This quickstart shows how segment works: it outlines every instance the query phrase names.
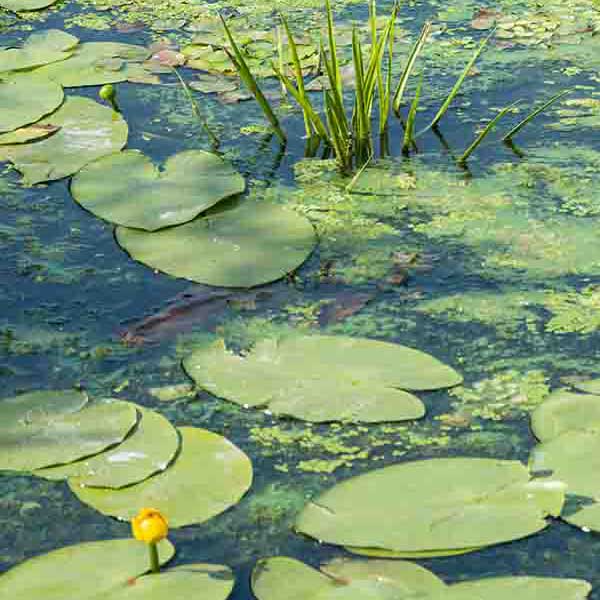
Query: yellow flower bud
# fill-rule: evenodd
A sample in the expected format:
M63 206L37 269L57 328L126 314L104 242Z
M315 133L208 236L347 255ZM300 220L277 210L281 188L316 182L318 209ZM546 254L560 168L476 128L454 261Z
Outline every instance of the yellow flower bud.
M155 544L166 537L168 533L168 523L165 517L158 510L151 508L143 508L136 517L131 520L132 532L135 538L148 544Z

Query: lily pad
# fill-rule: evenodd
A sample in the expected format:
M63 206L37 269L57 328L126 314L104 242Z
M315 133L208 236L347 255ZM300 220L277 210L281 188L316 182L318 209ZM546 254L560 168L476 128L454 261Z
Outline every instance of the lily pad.
M137 410L141 412L141 419L135 431L115 448L83 460L63 466L38 471L34 474L50 479L63 479L69 477L73 485L96 487L119 488L141 482L149 477L166 469L179 450L180 442L178 433L168 420L156 412L136 405Z
M510 597L520 600L538 600L542 598L546 600L585 600L593 587L585 580L562 578L517 576L519 577L495 577L463 582L449 586L450 598L455 600L475 598L485 600L505 600ZM446 598L445 594L440 594L439 600Z
M46 80L23 76L4 80L0 79L0 132L12 131L23 126L37 121L54 110L62 103L64 96L61 86L54 82Z
M239 88L237 81L231 78L227 78L222 76L205 73L197 76L197 79L190 82L188 86L197 91L208 94L211 93L219 93L232 92Z
M65 60L71 56L71 51L79 42L78 38L61 30L51 29L34 33L29 36L21 48L11 48L0 50L0 72L23 70Z
M60 127L48 124L44 125L33 124L28 126L17 129L8 133L0 134L0 145L9 145L27 143L31 141L38 140L48 137L60 129Z
M446 589L446 585L432 573L416 564L403 561L366 561L338 559L322 566L320 571L292 558L278 556L259 561L253 571L252 578L252 589L258 600L321 600L337 598L346 598L350 600L363 600L370 598L385 600L413 597L423 598Z
M107 156L87 166L72 181L71 192L76 201L89 211L106 220L120 225L152 231L188 222L224 198L244 192L245 181L230 164L217 155L201 150L191 150L178 153L167 160L162 170L157 169L148 157L136 150L128 150Z
M105 400L90 405L83 410L44 420L43 427L38 419L32 422L21 421L11 427L3 425L0 429L0 469L28 471L45 467L64 464L99 453L109 447L121 443L137 422L138 416L134 405L126 402Z
M600 394L600 379L592 379L590 380L586 380L573 383L573 387L579 390L592 394Z
M462 379L459 374L430 355L408 347L369 339L340 336L291 336L283 339L266 339L258 342L249 354L242 356L227 351L223 341L201 347L184 359L183 366L188 374L199 386L217 396L247 407L268 408L272 413L317 422L337 420L371 422L393 421L419 418L425 414L425 408L417 397L403 390L429 390L457 385Z
M113 592L99 598L104 598L112 600L130 599L153 600L163 600L169 597L183 600L195 598L202 598L202 600L226 600L233 588L234 582L234 577L230 568L222 565L204 564L199 563L182 565L154 574L139 577L133 582L118 588Z
M60 127L59 131L46 139L30 144L0 146L0 161L10 160L23 175L22 183L29 185L59 179L71 175L93 160L120 150L126 144L128 132L127 122L110 108L85 97L69 96L57 111L37 124L41 126L49 124Z
M146 47L114 42L88 42L78 46L72 56L67 60L42 67L34 71L38 75L56 81L64 87L75 87L99 85L122 82L128 79L130 64L138 68L133 70L135 75L139 74L139 64L148 58L150 53Z
M80 411L87 402L87 395L77 390L42 390L22 394L11 398L4 398L0 400L0 430L10 429L21 425L25 426L42 428L54 419Z
M182 437L181 452L176 461L167 470L136 485L117 490L83 487L70 482L70 487L80 500L101 512L122 519L131 519L142 506L152 506L166 515L171 526L176 527L203 522L222 512L239 501L252 483L252 467L249 458L238 448L224 437L206 430L188 427L179 429Z
M116 230L117 241L133 258L153 268L171 275L214 286L235 287L252 287L280 279L303 263L312 251L316 241L313 227L308 220L291 210L268 202L242 201L232 207L223 203L212 209L205 216L180 226L152 233L121 227Z
M57 2L57 0L0 0L0 7L1 7L14 12L39 10L47 7Z
M132 579L148 571L148 550L145 544L133 539L116 539L107 541L89 542L66 547L29 559L6 572L0 578L0 596L14 600L30 600L44 598L44 600L64 600L68 598L77 598L77 600L90 600L110 595L116 588L124 586ZM160 562L164 564L170 560L174 554L174 548L166 539L158 544Z
M572 393L566 390L560 390L552 394L531 413L531 428L537 439L543 442L551 440L568 431L581 430L595 430L600 433L600 396L589 394Z
M306 505L296 523L296 530L322 541L345 546L379 548L410 554L428 552L432 556L455 549L475 548L521 538L539 531L547 526L546 516L557 516L562 509L565 488L560 482L545 480L530 480L529 472L520 462L473 458L449 458L408 462L382 468L342 482Z

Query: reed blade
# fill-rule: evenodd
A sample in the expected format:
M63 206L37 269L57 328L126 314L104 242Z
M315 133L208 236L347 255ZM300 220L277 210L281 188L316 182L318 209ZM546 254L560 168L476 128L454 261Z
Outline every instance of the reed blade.
M564 90L556 94L541 106L534 110L521 121L506 134L503 136L502 141L507 142L509 141L524 127L538 115L566 95L572 92L572 88Z
M416 117L420 96L423 79L423 74L421 74L409 112L406 124L402 149L403 155L409 155L410 147L414 145L414 132Z
M393 105L394 112L398 117L404 93L410 76L418 56L426 42L431 30L431 22L426 22L423 27L419 36L412 48L402 73L394 94Z
M478 135L457 161L459 165L464 165L470 156L484 140L488 134L492 132L499 120L518 103L515 102L505 107L491 120L487 124L483 130Z
M463 70L446 99L431 122L428 128L436 127L439 122L446 112L458 93L464 81L490 39L496 30L492 30L489 35L484 38L480 44Z
M243 55L238 47L228 26L222 15L219 15L233 52L232 55L227 49L226 51L235 67L243 83L254 96L281 142L286 142L286 136L281 127L278 119L257 83L246 62Z

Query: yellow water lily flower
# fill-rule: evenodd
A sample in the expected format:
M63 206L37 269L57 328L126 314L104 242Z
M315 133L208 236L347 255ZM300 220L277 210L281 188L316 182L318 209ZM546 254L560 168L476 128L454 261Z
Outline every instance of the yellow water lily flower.
M142 508L137 516L131 520L132 530L133 535L136 539L144 542L148 544L155 544L166 537L168 533L168 521L157 509L149 508Z

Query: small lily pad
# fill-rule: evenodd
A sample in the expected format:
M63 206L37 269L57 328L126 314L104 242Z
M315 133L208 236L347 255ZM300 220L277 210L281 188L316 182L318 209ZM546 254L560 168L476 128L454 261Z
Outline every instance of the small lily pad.
M24 144L0 146L0 161L10 160L23 175L22 183L29 185L59 179L71 175L93 160L120 150L126 144L128 132L127 124L121 116L110 108L85 97L69 96L57 111L37 124L41 126L52 125L61 128L54 135L31 144Z
M151 233L119 226L116 230L117 241L133 258L153 268L171 275L214 286L235 287L252 287L280 279L303 263L312 251L316 241L313 227L308 220L291 210L268 202L255 202L246 200L239 203L221 203L212 209L204 216L180 226Z
M68 598L77 598L77 600L91 600L104 597L111 598L115 588L124 587L128 582L148 571L148 550L145 544L133 539L114 539L116 540L89 542L66 547L29 559L4 573L0 579L0 596L14 600L64 600ZM174 547L166 539L158 544L160 564L168 562L174 554Z
M207 73L198 75L196 80L194 80L189 83L189 87L197 91L208 94L209 93L222 93L235 91L239 86L236 80L217 75L212 75Z
M544 402L537 407L531 415L531 428L537 439L543 442L556 438L567 431L582 430L597 430L600 434L600 395L573 393L566 390L559 390L546 398Z
M9 145L27 143L35 140L39 140L50 136L58 131L60 127L48 124L44 125L33 124L28 126L17 129L8 133L0 134L0 145Z
M141 415L141 419L135 431L116 447L86 459L63 466L38 471L34 474L50 479L62 479L70 477L73 485L95 487L120 488L140 482L155 474L165 470L178 452L180 444L179 435L171 423L157 412L135 405Z
M3 425L0 429L0 442L2 449L0 456L0 469L28 471L45 467L64 464L99 453L109 447L121 443L137 422L138 416L134 405L126 402L110 400L103 400L89 405L83 410L45 419L23 420L12 426Z
M151 54L146 47L114 42L88 42L78 46L73 55L63 62L51 64L36 70L37 75L56 81L64 87L75 87L99 85L122 82L128 80L128 64L137 67ZM139 70L135 70L135 75L139 74Z
M322 566L320 571L292 558L278 556L259 561L254 569L252 576L252 589L258 600L321 600L338 598L341 591L343 598L350 600L363 600L370 597L379 600L410 597L425 598L429 595L446 590L446 584L432 573L416 564L403 561L367 561L338 559Z
M182 565L162 571L158 575L152 574L137 578L132 582L117 589L106 596L107 600L135 599L146 600L163 600L167 598L182 600L197 598L204 600L226 600L233 588L234 582L234 577L230 568L223 565L204 564L198 563Z
M71 51L79 42L78 38L60 30L52 29L34 33L29 36L21 48L11 48L0 50L0 72L23 70L65 60L71 56Z
M201 150L191 150L182 152L170 157L160 171L154 166L149 158L137 150L128 150L107 156L90 164L74 177L71 186L71 192L76 201L95 215L116 224L151 231L188 222L224 198L244 192L245 181L230 164L217 155Z
M8 132L37 121L54 110L62 103L64 95L61 86L52 81L21 76L4 80L0 79L0 132Z
M423 404L417 397L404 390L429 390L457 385L462 379L458 373L428 354L404 346L362 338L339 336L292 336L280 339L266 339L258 342L249 354L243 356L228 352L222 340L200 348L184 359L183 366L188 374L199 386L217 396L237 403L245 407L268 408L272 413L317 422L337 420L371 422L393 421L420 418L426 413Z
M297 530L321 541L345 546L378 548L401 552L406 556L426 552L433 556L453 550L482 547L528 536L547 527L546 517L559 515L564 501L565 487L560 482L547 480L531 480L527 468L519 462L472 458L449 458L407 462L383 468L343 481L308 504L299 516L295 526Z
M206 430L188 427L179 429L182 437L182 448L177 460L165 471L138 484L118 490L82 487L70 481L70 487L80 500L101 512L122 519L131 519L142 506L152 506L167 516L170 525L174 527L201 523L222 512L239 501L252 483L252 467L249 458L238 448L224 437Z

